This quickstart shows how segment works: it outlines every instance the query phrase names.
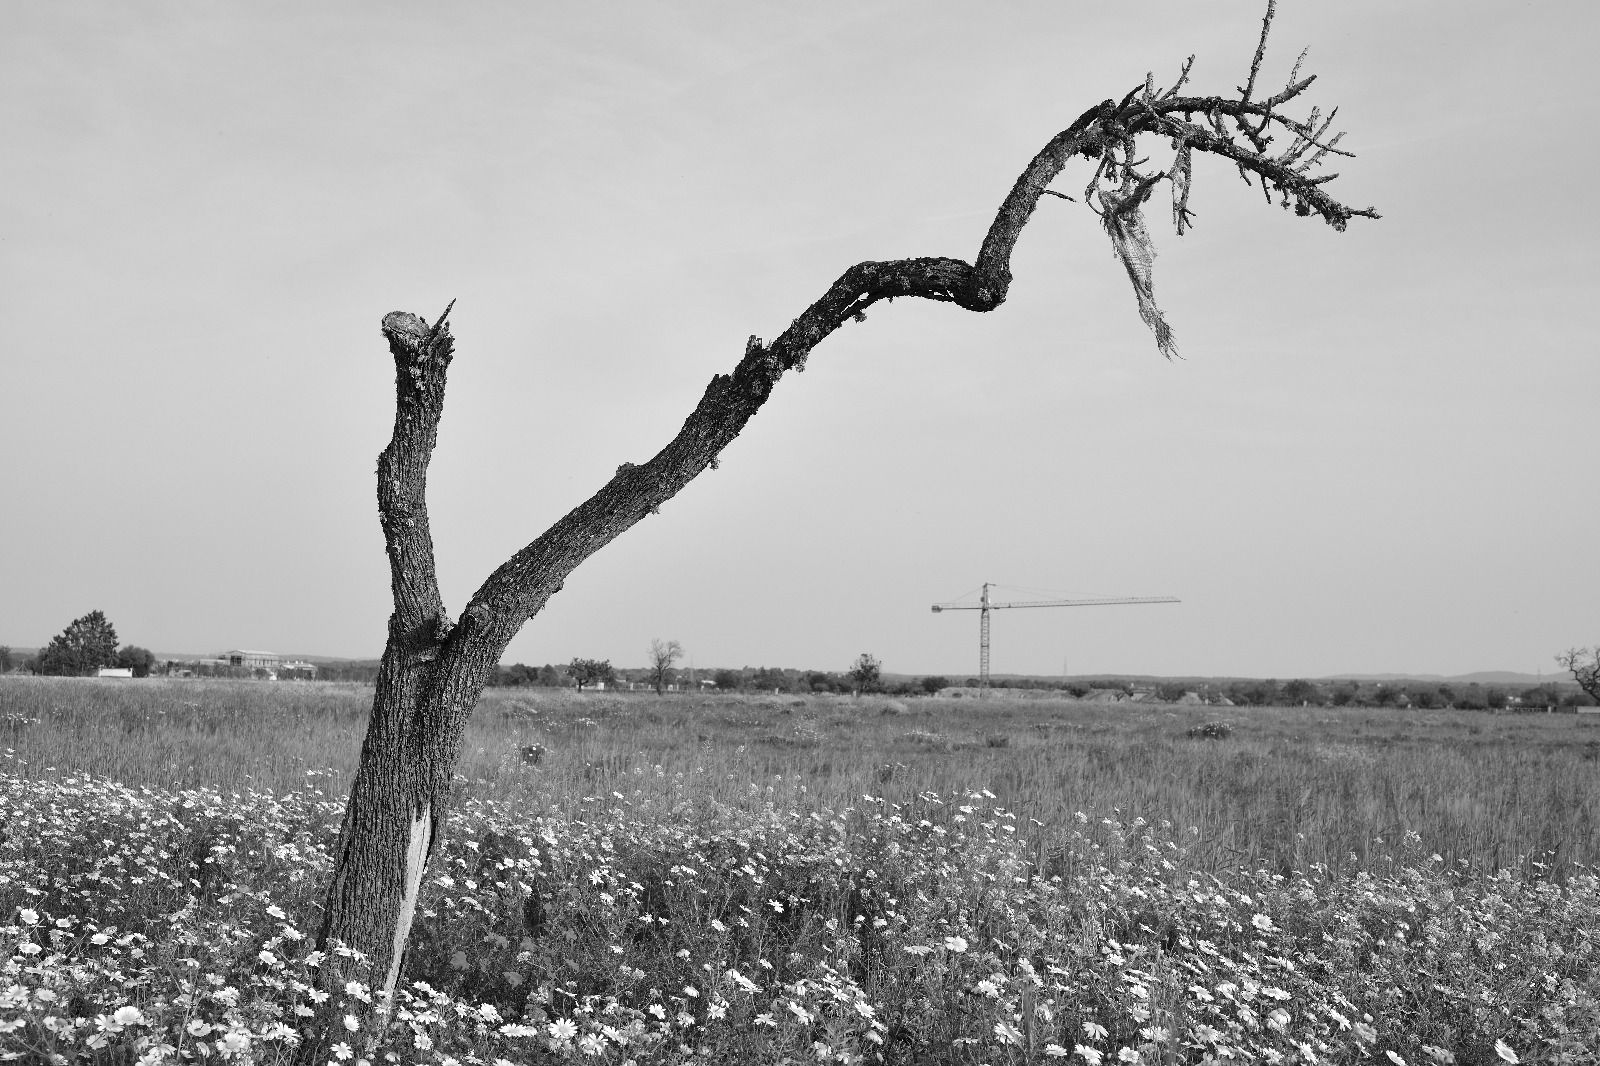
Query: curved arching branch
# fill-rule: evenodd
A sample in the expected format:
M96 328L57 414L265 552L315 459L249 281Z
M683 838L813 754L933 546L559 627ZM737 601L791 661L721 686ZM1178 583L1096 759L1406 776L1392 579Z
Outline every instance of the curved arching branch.
M499 567L473 596L453 637L469 661L481 656L470 649L493 648L497 655L582 561L666 502L715 461L765 403L785 371L802 370L809 355L828 336L881 300L905 297L952 303L977 313L992 310L1005 300L1011 283L1010 256L1021 233L1049 185L1075 155L1099 153L1105 135L1099 125L1115 106L1108 100L1085 113L1043 147L1023 171L998 210L974 263L952 258L918 258L863 262L849 268L769 345L752 335L743 357L729 374L715 376L673 440L643 465L624 464L604 487Z
M1319 143L1323 131L1285 117L1277 110L1303 93L1315 79L1293 77L1283 91L1264 99L1175 96L1176 89L1159 93L1148 80L1117 102L1108 99L1088 110L1044 145L1023 170L1000 205L973 263L948 257L863 262L849 268L769 345L752 336L732 373L715 377L674 438L646 463L622 465L606 485L499 567L474 594L452 639L475 660L491 649L496 657L582 561L666 502L710 465L762 407L785 371L803 369L808 356L824 339L882 299L909 297L952 303L975 312L991 311L1005 301L1012 279L1010 260L1019 237L1052 183L1075 156L1098 161L1095 181L1109 185L1099 196L1115 216L1128 216L1126 225L1111 226L1114 243L1144 232L1138 209L1158 180L1178 181L1174 171L1142 174L1132 141L1142 134L1165 135L1177 144L1182 162L1180 221L1188 216L1189 157L1200 152L1225 158L1293 202L1301 214L1314 211L1339 229L1355 214L1377 218L1375 211L1346 208L1322 189L1326 180L1306 173L1331 145L1322 145L1314 159L1299 160L1305 141ZM1140 297L1141 312L1156 330L1163 350L1171 354L1170 332L1156 314L1148 285L1149 249L1130 251L1118 244ZM1282 158L1268 157L1266 129L1275 124L1291 131L1297 142ZM1208 116L1208 127L1188 120L1195 114ZM1179 86L1189 77L1186 63Z

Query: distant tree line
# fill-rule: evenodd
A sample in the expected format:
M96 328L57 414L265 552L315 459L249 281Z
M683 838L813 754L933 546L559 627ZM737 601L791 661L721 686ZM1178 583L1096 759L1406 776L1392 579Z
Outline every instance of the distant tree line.
M638 669L615 669L608 661L579 658L562 667L547 663L540 667L519 663L501 666L492 684L505 687L571 688L590 685L597 681L647 684L654 689L659 679L662 688L682 683L681 670L673 670L670 680L654 666ZM702 672L705 679L711 681L716 691L729 692L852 692L850 679L846 674L763 667L745 669L715 669Z
M835 672L769 667L720 668L701 671L690 687L724 693L835 694L870 692L896 696L929 695L953 684L943 676L891 681L883 681L877 659L865 654L846 671ZM552 664L535 666L519 663L501 666L491 683L503 687L587 688L598 681L648 686L658 691L685 684L684 671L671 665L674 642L666 642L658 649L652 647L652 664L644 668L614 669L608 661L577 658L563 668Z
M329 662L318 661L314 663L317 680L365 683L375 683L379 665L378 660L350 660ZM280 678L286 676L280 672Z
M569 686L570 682L558 668L548 663L539 668L520 663L507 666L500 666L496 675L489 684L504 687L537 687L556 688Z
M1596 701L1572 685L1549 682L1534 686L1402 682L1314 681L1299 679L1282 682L1275 679L1241 679L1223 682L1170 680L1151 683L1120 679L1097 679L1085 681L1048 679L1006 679L1002 684L1005 689L1058 690L1081 699L1099 690L1161 702L1176 702L1192 694L1207 704L1226 702L1240 706L1343 706L1433 709L1489 710L1510 708L1563 709L1595 705ZM967 679L967 686L976 686L976 679Z
M1434 683L1414 681L1396 682L1360 682L1354 681L1316 682L1300 679L1283 682L1256 679L1236 681L1223 686L1203 685L1190 689L1213 703L1221 696L1239 706L1314 706L1478 710L1496 710L1510 708L1563 709L1594 705L1595 700L1573 686L1549 682L1534 686Z
M547 663L539 667L518 663L509 666L501 665L489 682L490 686L506 687L576 688L580 690L600 684L612 684L620 680L642 680L651 672L646 670L633 671L638 677L629 676L627 672L620 672L613 668L609 660L576 657L563 668Z
M1238 706L1346 706L1394 708L1482 710L1514 708L1561 709L1594 705L1595 701L1571 684L1547 683L1535 686L1428 683L1242 679L1229 682L1169 681L1147 683L1115 678L1086 679L1019 678L994 681L995 687L1013 690L1056 691L1082 699L1102 690L1173 703L1192 693L1209 704L1227 701ZM930 695L953 686L978 687L978 679L934 676L884 680L876 660L866 654L845 671L826 671L771 667L716 668L700 672L712 685L693 685L721 693L761 693L789 695L871 693L903 698ZM607 661L576 659L568 666L515 664L501 667L494 683L501 686L561 688L590 687L597 681L655 687L660 678L655 667L616 669Z

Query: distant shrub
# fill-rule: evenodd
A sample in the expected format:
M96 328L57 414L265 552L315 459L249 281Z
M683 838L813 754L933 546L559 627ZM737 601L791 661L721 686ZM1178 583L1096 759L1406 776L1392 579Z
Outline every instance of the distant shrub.
M822 743L822 732L811 722L797 722L788 732L770 734L761 738L767 744L784 747L814 748Z
M1213 721L1194 726L1187 730L1187 736L1196 739L1225 739L1231 736L1233 732L1233 727L1225 721Z
M985 746L989 748L1004 748L1009 746L1010 742L1010 736L1003 734L988 734L985 738Z
M953 745L947 735L941 733L921 730L913 730L903 735L905 739L922 747L937 751L948 752L953 750Z
M883 702L879 709L879 715L902 715L907 713L908 707L902 702L895 700L888 700Z
M906 772L907 768L904 763L893 762L882 764L876 768L874 775L877 782L881 784L888 784L900 777Z

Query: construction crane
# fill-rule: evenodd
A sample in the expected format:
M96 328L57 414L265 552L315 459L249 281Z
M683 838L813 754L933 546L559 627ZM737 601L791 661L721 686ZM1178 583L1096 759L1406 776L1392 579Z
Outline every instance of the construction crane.
M992 602L989 597L990 583L983 583L979 604L953 602L933 604L931 610L936 613L948 610L964 610L971 609L980 611L980 688L989 688L990 650L990 611L996 609L1034 607L1067 607L1109 605L1177 603L1182 601L1172 596L1138 597L1103 597L1007 602Z

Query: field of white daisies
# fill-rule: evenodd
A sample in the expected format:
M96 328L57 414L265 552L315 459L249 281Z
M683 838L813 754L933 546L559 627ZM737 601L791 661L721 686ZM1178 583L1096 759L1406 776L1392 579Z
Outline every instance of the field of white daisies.
M103 687L0 689L9 709L0 739L0 1060L33 1063L287 1062L307 1040L328 1063L1041 1063L1600 1063L1600 879L1572 855L1510 856L1494 870L1429 837L1393 783L1390 839L1338 865L1293 849L1272 855L1242 844L1219 864L1216 825L1190 824L1093 794L1049 804L1018 794L1006 758L1046 775L1069 730L1015 726L1016 744L993 742L996 719L940 748L910 737L916 711L839 703L739 708L750 736L696 733L693 708L662 720L661 705L490 706L428 880L402 979L380 1033L361 1028L373 992L358 980L320 992L313 938L342 805L341 767L322 768L333 733L358 735L361 692L327 692L275 710L223 689L145 690L137 702L93 705ZM1325 786L1362 796L1359 776L1384 766L1333 758ZM1219 745L1179 738L1171 759L1230 759ZM1584 777L1573 777L1577 824L1592 817ZM233 783L194 783L188 759ZM308 1028L312 1015L346 1019L329 1033ZM683 750L656 745L664 732L686 736ZM1574 774L1595 766L1575 750ZM517 755L535 741L540 762Z

